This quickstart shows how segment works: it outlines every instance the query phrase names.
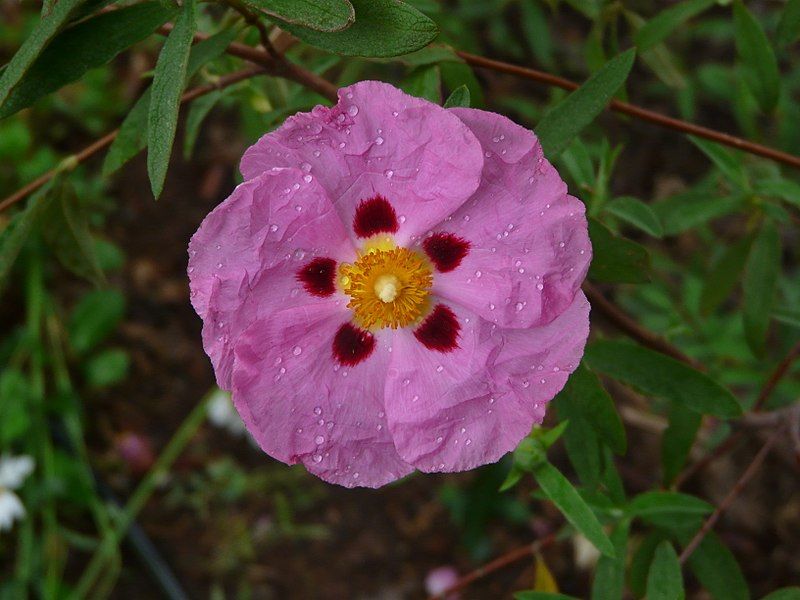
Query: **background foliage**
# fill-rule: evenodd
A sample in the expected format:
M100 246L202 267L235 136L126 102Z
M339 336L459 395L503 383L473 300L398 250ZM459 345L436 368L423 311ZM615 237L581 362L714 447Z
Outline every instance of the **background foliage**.
M800 153L799 2L566 0L277 0L169 1L47 0L41 5L0 2L0 53L7 61L0 75L0 340L0 450L35 457L37 467L20 492L29 516L0 536L0 597L103 597L142 586L141 572L167 597L208 596L343 597L362 593L420 596L425 570L454 561L463 573L499 555L480 578L459 580L482 597L553 598L798 598L800 574L798 461L800 442L798 210ZM199 327L187 304L184 244L201 218L236 183L235 162L245 147L293 113L329 101L336 87L369 78L386 80L439 104L493 109L535 129L548 156L587 206L595 255L586 289L593 305L593 333L583 363L554 402L547 419L503 462L462 476L413 477L379 492L332 490L297 470L274 464L236 438L236 421L225 434L204 426L207 402L221 402L200 347ZM371 497L384 516L377 542L352 544L338 510ZM683 136L675 123L643 118L619 103L630 103L736 135L779 151L761 157L718 135ZM301 558L341 554L354 554L349 578L331 562L325 576ZM414 547L376 552L386 578L372 574L363 559L400 539ZM296 559L277 573L258 570L283 549ZM481 61L481 54L538 70L528 74ZM515 580L498 567L532 561ZM192 526L163 529L158 522L179 515ZM367 515L347 512L359 531L371 526ZM548 77L548 73L584 82L578 90ZM207 528L196 547L191 532Z

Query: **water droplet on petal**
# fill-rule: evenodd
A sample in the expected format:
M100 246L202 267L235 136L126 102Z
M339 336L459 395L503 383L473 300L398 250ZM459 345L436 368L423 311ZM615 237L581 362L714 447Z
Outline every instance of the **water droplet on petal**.
M384 143L384 139L382 137L378 136L375 140L375 144L379 146L383 144Z
M318 406L314 408L313 411L315 415L320 415L322 412L322 408Z
M536 288L540 291L542 291L544 287L545 286L541 283L538 283L536 286Z
M443 367L444 366L440 365L438 367L437 365L436 371L440 373L443 371Z
M295 346L293 349L293 355L296 356L300 355L302 351L302 348L299 346Z
M323 436L319 435L315 437L315 441L314 439L316 445L320 445L324 443L325 439Z
M269 230L272 232L276 232L278 229L278 225L274 224L272 224L269 226Z
M322 456L318 454L314 454L316 455L313 455L313 461L316 463L320 463L322 460Z
M348 109L348 113L351 117L355 117L358 113L359 112L359 108L355 105L351 105Z
M393 177L394 173L394 171L390 169L384 172L385 177L390 179Z

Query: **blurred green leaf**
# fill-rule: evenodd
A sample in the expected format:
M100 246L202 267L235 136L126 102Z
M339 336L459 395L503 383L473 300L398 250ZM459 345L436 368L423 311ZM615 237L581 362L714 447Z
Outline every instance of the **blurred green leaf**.
M550 462L544 461L536 466L533 471L534 477L544 493L558 508L569 522L589 540L602 554L613 557L615 556L614 547L594 514L569 481Z
M121 381L127 376L130 360L128 353L122 349L111 349L102 352L86 361L84 365L84 375L89 386L96 388L103 388L117 383Z
M107 289L91 292L83 297L73 311L69 322L68 333L71 346L77 354L84 354L96 346L112 333L124 315L125 307L125 299L120 291Z
M800 208L800 184L788 179L777 178L767 179L755 181L754 189L757 194L778 198Z
M675 195L651 204L651 207L658 216L663 226L665 235L670 236L678 234L717 218L730 214L738 210L744 205L747 198L744 194L740 194L724 197L710 197L705 193L701 194L690 192Z
M700 414L680 403L674 401L669 409L668 418L668 426L662 435L661 445L662 465L664 484L669 485L677 476L684 467L698 432L702 418Z
M463 107L470 107L470 95L469 88L465 85L461 85L452 92L444 104L444 108Z
M635 49L629 49L608 62L578 89L574 91L545 115L535 129L546 157L552 161L569 145L571 140L603 111L626 80L635 59Z
M656 549L647 579L647 600L683 600L684 596L681 568L677 555L671 543L663 540Z
M679 519L687 515L704 515L713 512L713 506L694 496L678 492L662 491L642 492L630 501L625 509L626 514L632 517L650 517L654 516L665 517L672 519Z
M333 32L340 31L352 25L355 19L355 10L348 0L243 0L249 5L275 18L280 23L288 23L323 32Z
M42 18L22 45L5 67L0 77L0 110L4 110L7 101L10 95L26 74L48 43L68 20L77 7L81 5L84 0L61 0L55 6L51 12Z
M589 231L593 252L593 257L589 272L589 277L597 281L613 283L640 283L649 281L650 259L649 254L645 248L639 244L628 239L616 236L600 222L593 218L589 218Z
M797 40L800 35L800 0L788 0L783 9L776 33L776 41L779 46L787 46Z
M715 0L686 0L667 8L651 19L635 34L634 41L640 51L653 47L665 39L688 20L706 10L715 4Z
M752 236L747 236L724 248L722 254L705 276L700 302L700 310L703 315L708 315L714 312L725 299L729 297L739 279L752 243Z
M615 199L605 205L605 210L654 237L659 238L663 236L663 228L658 217L651 207L635 197L624 196Z
M775 225L768 221L764 221L758 234L753 242L745 267L743 286L743 318L745 337L749 346L757 356L762 356L765 350L765 342L774 303L781 263L781 241L779 233Z
M437 104L441 104L441 74L438 65L429 65L416 68L410 74L402 83L401 88L410 95L426 99Z
M195 100L191 104L186 118L184 136L183 156L186 161L190 160L202 124L208 114L223 96L223 90L217 90Z
M745 189L749 188L749 183L740 158L736 157L733 153L725 148L721 145L699 137L689 136L690 141L706 154L734 187L738 189Z
M734 0L733 7L736 48L740 59L743 65L745 82L763 111L768 112L775 108L780 94L780 74L776 58L767 36L761 26L740 0Z
M348 56L387 57L402 55L418 50L432 41L439 32L436 24L415 8L399 0L350 0L356 12L354 25L342 31L326 33L291 24L284 24L283 28L310 45L332 52Z
M762 598L761 600L800 600L800 587L787 587L775 591Z
M529 48L534 57L546 68L553 68L554 64L553 49L553 44L550 33L550 26L538 0L521 0L520 5L522 30Z
M588 346L584 357L589 366L598 371L628 384L647 394L679 402L701 414L709 414L723 418L729 418L741 415L741 407L735 397L726 389L704 374L666 355L631 343L611 340L599 340Z
M82 77L86 72L109 62L122 51L152 34L161 25L174 16L176 10L166 7L158 2L144 2L95 16L65 30L53 40L30 67L26 74L9 96L0 111L0 118L6 117L30 105L40 98ZM59 0L59 5L66 1Z
M628 573L628 584L635 597L640 598L645 596L649 569L651 565L656 549L665 537L664 533L658 531L654 531L647 534L635 550L631 558Z
M21 438L26 433L30 426L30 397L29 384L22 372L15 368L6 365L0 373L0 447L11 448L13 442Z
M196 18L196 0L184 0L183 9L161 50L155 69L148 112L147 141L148 150L147 168L153 194L156 199L160 196L166 176L177 124L180 99L185 83Z
M574 469L584 486L590 489L596 489L601 481L602 465L600 446L596 432L570 401L562 393L553 401L559 417L562 422L569 422L563 436L565 448L570 461Z
M622 599L624 591L626 558L630 525L630 521L621 521L615 528L611 534L611 538L615 551L615 557L601 556L596 566L591 595L592 600L609 600Z
M702 585L712 596L716 600L749 600L750 596L746 581L734 556L712 531L705 538L688 559L688 565ZM692 536L683 533L680 537L683 545L687 544Z

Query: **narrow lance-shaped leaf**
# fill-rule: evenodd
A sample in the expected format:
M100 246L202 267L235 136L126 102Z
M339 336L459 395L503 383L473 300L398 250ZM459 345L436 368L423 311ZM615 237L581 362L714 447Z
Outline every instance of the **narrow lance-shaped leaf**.
M800 587L793 586L795 587L788 587L777 590L760 599L762 600L800 600Z
M700 301L700 309L702 314L707 315L713 313L726 298L730 295L737 283L741 274L752 243L752 236L747 236L724 249L723 253L706 274Z
M749 188L749 184L741 160L730 151L718 144L705 139L692 136L689 136L690 141L700 149L717 167L728 180L734 188Z
M625 382L646 393L678 402L699 413L712 415L724 418L734 417L741 414L741 408L735 397L726 389L707 376L681 362L658 352L626 342L604 340L593 343L587 348L585 359L589 366L616 379Z
M314 30L324 32L332 32L339 31L351 26L355 18L355 12L351 3L347 0L244 0L246 4L276 18L277 21L302 26Z
M11 93L0 111L0 119L8 116L30 105L41 97L79 79L89 70L106 64L122 51L152 34L154 30L175 15L175 10L155 1L137 4L95 16L66 29L55 38L34 62L23 78Z
M9 62L0 77L0 109L4 106L13 89L19 84L25 74L48 43L68 20L73 12L84 0L61 0L54 6L52 11L39 22L30 35Z
M659 238L663 236L663 227L657 215L650 206L646 204L637 198L624 196L615 199L605 205L605 210L632 225L654 237Z
M437 104L441 103L441 74L438 65L429 65L416 68L404 81L401 86L404 91L413 96L424 98Z
M623 597L625 578L625 572L627 549L630 526L630 521L624 520L616 526L610 537L615 549L615 557L602 556L599 560L596 567L591 596L592 600L609 600Z
M785 5L778 26L776 34L776 41L781 46L786 46L794 42L800 35L800 0L788 0Z
M647 581L647 600L683 600L684 596L682 572L678 557L671 543L663 540L657 547L649 571Z
M148 146L147 167L153 193L156 198L161 196L177 125L180 98L185 82L191 45L195 28L196 11L195 0L185 0L182 12L162 49L155 69L148 115Z
M593 218L589 218L589 232L593 249L593 258L589 272L589 277L596 281L612 283L640 283L649 281L650 259L649 253L642 245L622 237L616 236L600 222Z
M656 45L663 40L688 20L714 5L716 0L686 0L664 10L648 21L635 35L634 41L639 50L643 51Z
M765 221L753 243L746 263L743 285L743 318L745 337L749 346L757 356L761 356L765 349L765 340L773 308L781 260L781 242L779 233L775 225L769 221Z
M750 595L745 578L737 561L732 553L713 532L709 532L701 543L694 551L688 560L689 566L702 585L711 595L716 600L749 600ZM692 536L686 533L680 533L679 537L682 544L687 545Z
M684 467L698 432L702 419L700 414L677 402L673 402L668 412L668 426L663 434L661 442L661 458L664 484L669 485L677 476Z
M223 90L217 90L195 100L192 103L186 118L185 127L183 151L184 160L190 161L198 135L201 126L206 117L223 95Z
M469 88L465 85L461 85L452 92L444 104L444 108L463 107L470 107L470 93Z
M780 75L775 54L765 33L761 26L740 0L736 0L733 5L735 37L737 52L745 70L744 75L745 82L763 111L768 112L774 108L778 101L780 90Z
M547 157L552 160L566 148L574 136L590 123L602 112L626 80L635 59L635 50L631 49L613 58L578 89L574 91L545 115L535 129Z
M614 547L591 509L581 497L566 477L547 461L542 461L533 470L534 477L544 493L558 508L569 522L589 540L603 554L609 556L615 556Z
M381 57L397 56L418 50L432 41L439 32L436 24L415 8L399 0L351 0L355 13L355 23L342 31L327 33L288 23L283 24L282 28L309 44L328 51L348 56Z

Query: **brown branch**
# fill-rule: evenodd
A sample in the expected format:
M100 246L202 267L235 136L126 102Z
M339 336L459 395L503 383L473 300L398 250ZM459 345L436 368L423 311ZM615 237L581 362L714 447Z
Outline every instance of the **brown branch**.
M795 168L800 168L800 157L732 135L658 113L627 102L612 100L607 107L612 111L628 115L664 128L681 132L703 138L756 155L764 157ZM544 72L456 50L456 54L471 65L513 75L571 91L580 87L576 82Z
M684 353L678 348L657 334L641 326L633 319L618 308L604 296L602 292L589 282L584 282L582 288L590 302L593 310L598 312L619 329L644 346L660 352L700 370L704 370L702 365Z
M216 90L223 89L246 79L265 73L264 69L256 67L242 70L220 77L218 81L193 88L184 93L181 99L181 103L185 103ZM36 191L55 177L60 170L56 168L47 172L0 202L0 212L8 208ZM72 156L76 164L81 164L99 152L110 146L118 134L120 129L115 129Z
M715 510L703 524L697 533L682 551L679 558L680 564L685 564L692 554L711 530L723 514L733 503L764 462L772 447L779 438L786 433L785 428L781 427L774 432L765 443L725 497Z
M467 574L441 593L432 596L427 600L443 600L452 594L465 588L477 580L491 573L522 559L533 555L545 548L553 544L557 538L556 533L554 532L537 541L514 549Z

